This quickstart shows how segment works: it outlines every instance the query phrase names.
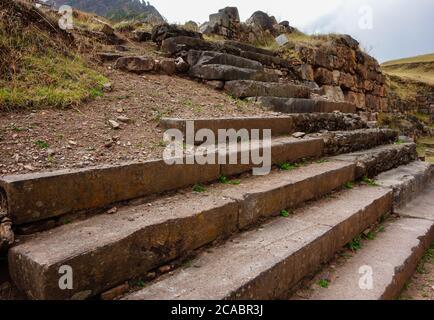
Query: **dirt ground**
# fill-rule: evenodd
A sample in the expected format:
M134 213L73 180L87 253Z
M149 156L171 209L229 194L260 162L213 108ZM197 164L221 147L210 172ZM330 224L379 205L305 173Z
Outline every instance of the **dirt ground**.
M100 67L103 74L107 75L113 86L113 91L105 94L94 101L66 110L31 110L27 112L7 113L0 114L0 176L50 170L91 166L99 164L112 164L135 160L139 161L161 157L163 148L163 132L158 128L159 118L164 117L177 117L188 118L245 116L274 114L250 103L234 99L224 93L192 80L173 76L147 74L142 76L113 70L109 64ZM108 120L114 120L120 124L120 129L113 129Z
M402 300L434 300L434 242L429 250L426 254L422 260L417 268L416 272L412 278L407 284L400 298Z

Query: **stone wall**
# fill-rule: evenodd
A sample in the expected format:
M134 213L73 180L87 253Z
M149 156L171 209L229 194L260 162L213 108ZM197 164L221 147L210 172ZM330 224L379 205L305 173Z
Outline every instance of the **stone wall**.
M372 57L365 53L360 49L357 41L346 35L340 36L331 36L328 40L322 41L315 45L300 44L295 46L295 51L303 64L299 66L298 73L301 79L307 81L314 81L320 86L326 86L326 90L334 92L331 96L340 97L343 95L345 101L353 103L362 111L387 111L387 93L385 84L386 78L381 71L379 63Z
M425 95L418 95L416 98L416 107L418 112L423 114L430 115L430 118L433 123L434 119L434 91L429 93Z

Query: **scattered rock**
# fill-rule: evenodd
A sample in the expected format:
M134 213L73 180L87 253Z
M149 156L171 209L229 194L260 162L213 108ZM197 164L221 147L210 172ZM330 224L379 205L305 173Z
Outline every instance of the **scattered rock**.
M118 208L117 207L113 207L113 208L107 211L107 214L116 214L118 210Z
M158 269L160 273L166 273L170 271L171 271L172 267L171 265L166 265L164 266L163 266Z
M117 122L113 120L110 120L108 121L110 125L113 129L118 129L120 128L120 124Z
M101 294L101 299L104 300L114 300L115 298L120 296L126 293L130 290L130 287L128 283L124 283L124 284L118 286Z
M291 135L295 138L302 138L307 134L303 132L296 132Z
M113 87L111 83L105 83L103 86L103 91L106 92L111 92L113 89Z
M105 23L103 23L103 25L100 31L106 35L109 36L113 36L114 34L114 30L109 24Z
M126 116L119 116L118 118L117 116L117 120L124 123L130 123L131 121L131 119Z

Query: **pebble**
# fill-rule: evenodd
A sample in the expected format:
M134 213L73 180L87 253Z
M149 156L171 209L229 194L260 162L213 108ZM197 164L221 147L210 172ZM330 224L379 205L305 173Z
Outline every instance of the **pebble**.
M120 124L117 122L113 120L110 120L108 121L110 125L113 129L118 129L120 128Z

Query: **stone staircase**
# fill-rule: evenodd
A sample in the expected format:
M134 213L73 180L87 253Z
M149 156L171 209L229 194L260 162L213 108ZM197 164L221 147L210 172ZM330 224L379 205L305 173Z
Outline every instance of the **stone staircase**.
M301 279L316 271L347 243L381 218L409 201L432 181L432 167L418 161L415 143L397 140L397 134L391 130L370 129L358 116L338 113L320 114L313 113L267 118L198 119L195 123L195 131L209 126L212 130L238 128L272 129L271 160L274 168L270 174L262 176L249 175L254 164L167 165L161 160L47 173L5 177L0 180L0 190L7 201L7 213L14 223L18 241L8 252L9 272L15 285L30 299L85 299L93 297L135 299L261 299L286 298ZM74 283L73 290L60 290L59 285L59 269L66 265L72 267ZM187 119L162 119L162 127L187 130ZM380 174L378 186L360 183L353 188L343 188L365 177L374 177ZM302 128L306 130L297 138L288 136ZM433 236L432 228L427 233L427 239ZM143 289L135 285L140 278ZM432 220L425 219L425 225L433 224ZM411 203L407 210L414 212ZM405 270L405 278L412 273ZM428 195L432 195L432 189L427 189ZM418 235L412 232L408 238Z
M169 56L177 59L172 61L172 69L182 73L187 73L189 77L212 84L216 89L222 89L235 98L251 100L266 108L283 113L330 113L336 111L347 113L356 113L357 107L354 103L345 102L342 92L339 99L328 94L327 90L321 90L315 82L311 81L300 82L292 79L298 79L294 75L296 62L286 59L280 58L275 52L255 47L241 42L229 41L212 42L197 37L181 36L173 36L163 40L161 44L161 50ZM164 73L165 68L160 66L162 61L155 61L151 57L131 56L117 52L115 53L100 53L101 61L111 61L116 59L115 68L137 73L157 71Z

